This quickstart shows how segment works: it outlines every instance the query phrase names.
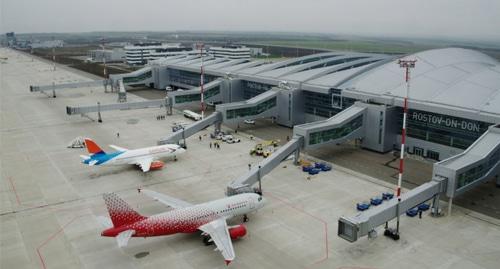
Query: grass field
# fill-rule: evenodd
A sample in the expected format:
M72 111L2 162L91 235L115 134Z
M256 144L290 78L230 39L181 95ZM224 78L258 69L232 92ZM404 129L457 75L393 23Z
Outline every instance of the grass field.
M405 43L394 43L378 41L336 40L299 40L295 41L291 40L290 41L284 40L278 40L274 41L259 41L253 42L254 44L290 47L296 47L313 49L324 50L342 50L362 52L385 53L411 53L429 49L436 48L436 46L414 44L409 42Z

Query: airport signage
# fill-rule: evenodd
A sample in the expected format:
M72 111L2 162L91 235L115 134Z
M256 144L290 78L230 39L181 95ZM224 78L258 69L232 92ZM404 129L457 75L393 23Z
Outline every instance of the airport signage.
M481 133L481 122L473 121L461 118L454 117L443 115L426 112L420 111L410 111L410 120L435 125L451 128L474 132Z

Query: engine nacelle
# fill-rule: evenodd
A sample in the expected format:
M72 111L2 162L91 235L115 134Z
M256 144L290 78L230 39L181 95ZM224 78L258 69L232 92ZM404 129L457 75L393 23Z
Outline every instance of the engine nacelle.
M154 161L151 163L150 170L158 170L163 168L164 164L164 162L160 161Z
M228 229L229 231L230 236L232 240L233 240L237 239L246 235L247 231L246 227L242 224L234 226L233 226Z

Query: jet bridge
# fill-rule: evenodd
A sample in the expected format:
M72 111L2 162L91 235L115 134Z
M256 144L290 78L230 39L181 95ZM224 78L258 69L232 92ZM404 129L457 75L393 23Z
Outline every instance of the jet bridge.
M97 103L97 105L83 106L74 107L70 106L66 106L66 111L67 115L77 115L88 116L87 114L95 112L99 113L98 114L98 121L102 123L100 112L104 111L121 110L141 109L150 108L165 107L167 110L167 114L170 106L168 97L164 99L151 100L145 101L131 102L125 103L103 104Z
M190 105L195 103L199 103L201 100L201 87L197 87L192 89L179 91L168 92L168 96L171 100L172 107L176 107L186 105ZM218 79L204 85L204 99L205 103L210 102L221 102L222 100L221 88L220 87L223 81L222 79Z
M353 217L341 217L338 222L338 236L350 242L355 242L359 238L368 234L377 227L388 222L396 217L399 211L400 215L405 214L406 211L428 200L433 199L433 212L438 212L438 204L439 194L445 190L446 186L446 180L442 179L437 179L424 184L401 195L401 201L398 205L398 200L394 198L376 207L374 207Z
M366 114L367 108L354 105L326 120L320 121L294 126L294 135L298 135L304 137L304 149L316 149L327 144L337 144L352 139L363 138L365 134L364 121L366 121Z
M234 181L230 183L227 189L226 195L228 196L235 195L240 193L249 192L253 192L251 186L258 182L262 177L272 171L276 167L284 160L293 153L295 154L295 162L297 163L299 158L300 150L302 146L303 141L303 137L299 136L294 136L289 142L282 146L270 156L262 161L257 167L254 166L251 170Z
M110 79L113 83L113 85L116 85L119 80L122 80L124 85L126 86L143 85L148 85L153 82L153 72L151 67L147 66L132 72L123 74L116 74L110 75Z
M293 153L295 153L295 162L297 163L301 149L313 149L331 143L341 143L354 138L360 138L364 137L363 119L368 108L364 107L353 106L327 120L314 122L295 126L293 130L293 138L286 144L281 147L275 152L265 159L256 167L255 166L248 172L229 184L226 195L234 195L239 193L252 191L251 186L258 182L262 177L270 172L276 167L285 159Z
M432 181L424 184L403 194L402 194L398 209L397 199L393 199L378 206L358 214L353 217L341 217L338 222L338 236L350 242L354 242L359 238L366 235L377 227L397 217L398 211L400 215L410 209L433 198L433 212L439 213L439 196L444 192L450 199L449 204L449 214L451 209L452 199L457 196L485 181L490 180L496 177L498 184L498 178L500 171L500 125L496 125L491 127L477 140L468 148L464 152L442 161L434 164Z
M179 130L161 139L156 143L159 145L170 144L174 144L191 136L195 134L213 124L215 124L216 128L216 132L220 130L220 126L222 122L222 116L220 112L215 112L201 120L195 122L182 129Z
M274 88L269 90L250 99L243 101L217 105L216 110L222 113L222 120L226 123L237 123L249 119L255 119L269 117L277 117L278 113L278 94L280 90Z
M484 182L496 177L497 183L499 183L500 165L500 124L491 127L468 148L463 152L435 164L433 168L433 178L444 178L448 180L448 187L446 191L446 196L450 198L449 207L448 211L450 212L453 198L471 189Z
M46 85L40 86L30 85L30 92L40 92L44 93L51 90L54 98L56 97L55 91L74 89L81 88L89 87L104 86L105 92L107 89L107 85L111 85L109 80L105 79L103 80L88 81L78 82L68 83L58 84Z

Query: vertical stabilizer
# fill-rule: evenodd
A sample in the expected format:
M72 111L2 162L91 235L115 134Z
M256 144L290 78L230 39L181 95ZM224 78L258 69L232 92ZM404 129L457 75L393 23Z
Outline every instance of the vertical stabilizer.
M85 145L87 149L90 154L104 154L105 152L92 140L88 138L85 138Z
M123 200L114 193L107 193L103 195L106 205L112 222L114 227L119 227L128 224L143 220L146 218L138 213L134 210Z

